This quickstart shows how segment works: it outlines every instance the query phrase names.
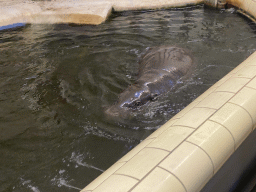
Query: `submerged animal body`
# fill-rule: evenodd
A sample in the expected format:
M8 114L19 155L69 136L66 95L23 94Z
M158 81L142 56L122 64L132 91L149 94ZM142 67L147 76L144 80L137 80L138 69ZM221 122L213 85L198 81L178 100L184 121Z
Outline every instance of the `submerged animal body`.
M154 101L158 96L166 93L173 89L180 78L188 74L193 65L193 60L189 52L182 48L174 46L159 46L161 47L150 48L141 58L139 64L139 74L138 78L136 82L121 93L117 102L106 110L105 113L111 116L121 116L126 117L130 113L132 113L132 111L141 109L144 105L151 101Z

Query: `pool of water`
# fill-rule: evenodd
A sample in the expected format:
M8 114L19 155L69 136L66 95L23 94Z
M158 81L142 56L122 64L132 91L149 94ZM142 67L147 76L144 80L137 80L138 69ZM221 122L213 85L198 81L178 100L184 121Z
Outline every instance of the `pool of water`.
M77 191L83 188L110 166L155 130L187 105L256 50L256 31L254 25L231 11L227 12L207 9L202 6L191 8L150 11L133 11L114 13L108 21L99 26L77 25L30 25L12 30L6 30L0 31L0 191L24 192L31 191L37 192L52 191L56 192ZM149 104L132 119L109 119L105 117L103 111L117 100L118 96L127 86L135 81L138 68L138 58L146 48L160 45L176 45L191 50L197 65L192 74L188 79L178 82L178 88L162 96L156 101Z

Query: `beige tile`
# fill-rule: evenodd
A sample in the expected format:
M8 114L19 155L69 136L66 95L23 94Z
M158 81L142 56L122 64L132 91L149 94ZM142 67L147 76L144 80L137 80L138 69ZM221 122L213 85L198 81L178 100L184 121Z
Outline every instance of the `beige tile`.
M231 73L228 73L227 75L222 78L211 87L208 89L212 89L213 91L212 92L216 90L216 88L220 87L221 85L227 81L232 77Z
M251 88L245 87L235 95L230 101L230 102L241 106L249 112L250 116L251 116L253 121L253 125L255 125L256 121L256 108L254 104L256 103L256 90Z
M141 1L135 0L129 0L125 1L115 0L107 0L112 3L113 3L113 7L115 11L134 10L147 9L166 8L164 7L184 6L188 4L194 4L202 2L202 0L156 0L139 0Z
M156 167L153 171L136 186L131 192L176 192L186 192L186 190L184 187L177 178L165 170L161 169L163 168Z
M121 0L123 1L117 0L107 0L110 1L112 4L113 2L113 8L115 11L119 11L132 10L136 10L136 8L133 3L133 1L127 1Z
M237 66L231 71L228 73L233 76L233 75L245 67L246 67L248 62L245 61L243 62Z
M247 11L251 2L251 0L229 0L229 1L231 4L244 10Z
M124 192L128 191L138 182L137 180L130 177L125 176L121 175L111 175L108 179L104 181L101 185L96 188L93 192Z
M192 192L200 191L200 190L213 175L213 166L210 159L206 153L203 150L196 146L190 143L186 142L184 142L165 159L159 166L169 171L175 175L184 185L186 187L187 191Z
M177 119L172 119L168 121L163 125L155 131L149 136L145 139L151 139L157 137L161 134L166 130L172 126L175 121L176 123Z
M200 102L198 101L194 101L191 103L183 109L172 118L173 119L178 119L182 117L183 116L193 108Z
M234 73L234 77L241 77L248 78L252 78L256 76L256 66L249 65L247 66L246 66L240 70L235 74Z
M186 127L176 126L170 128L157 137L154 141L150 143L147 147L151 147L160 148L166 150L171 151L178 146L181 142L185 140L185 138L189 136L194 130L194 129Z
M133 149L125 155L119 160L117 161L120 162L124 162L128 161L136 155L140 151L151 142L154 140L152 139L147 139L143 141L139 144Z
M256 10L255 12L256 8L256 1L252 0L250 5L249 6L248 13L253 16L254 16L255 19L256 17Z
M83 189L84 191L89 190L93 190L102 183L111 175L123 165L125 164L124 162L122 163L116 163L109 168L99 176Z
M255 52L249 56L243 63L246 63L246 65L256 65L256 52ZM254 1L255 2L256 4L256 1Z
M185 126L193 128L197 128L198 127L214 113L215 111L214 109L204 108L194 108L187 113L181 118L174 123L173 126L177 125L180 126Z
M255 0L244 0L240 2L242 3L240 4L242 4L240 8L244 9L246 11L250 10L249 9L252 5L253 3L251 2Z
M188 141L197 145L201 147L210 157L213 163L214 167L214 172L217 172L218 170L234 151L234 149L235 145L234 140L230 132L225 128L219 124L211 121L207 121L192 134L187 140Z
M31 22L34 23L66 23L87 24L91 24L95 25L100 24L105 21L110 14L112 10L112 6L113 5L108 2L99 2L95 1L85 2L81 0L77 0L72 2L63 0L65 1L54 1L46 2L44 6L44 10L39 14L35 15L33 15Z
M233 93L225 92L214 92L212 93L197 105L197 107L204 107L209 108L218 109L223 105L234 95Z
M202 0L167 0L139 0L141 1L136 0L132 0L133 3L137 10L138 9L152 9L168 7L176 7L185 6L189 4L196 4L202 2Z
M126 175L139 179L141 179L149 172L164 158L170 153L167 152L162 150L149 148L144 148L123 166L118 170L114 173L118 174L122 174Z
M247 112L242 108L236 105L231 103L227 103L209 119L221 124L229 130L233 136L235 140L235 147L237 148L241 143L249 134L252 130L252 122L251 118Z
M226 92L230 92L235 93L240 90L244 85L245 87L245 84L249 82L250 79L242 78L230 78L214 91L218 92L222 91Z
M256 89L256 78L254 78L245 86L250 87Z
M26 22L31 19L31 16L42 12L42 11L41 7L37 4L32 2L33 1L23 1L25 2L16 1L12 2L12 4L7 5L1 1L0 12L1 17L0 18L0 26L8 25L16 23L22 23Z
M196 98L193 102L197 102L198 103L205 99L207 97L212 93L213 93L216 88L213 88L211 87L202 94Z

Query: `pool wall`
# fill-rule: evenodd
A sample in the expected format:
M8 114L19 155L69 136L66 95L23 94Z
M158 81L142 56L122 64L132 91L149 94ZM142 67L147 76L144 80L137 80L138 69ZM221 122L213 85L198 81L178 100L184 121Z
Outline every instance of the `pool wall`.
M213 190L221 181L228 182L223 185L230 187L241 175L255 157L255 147L250 147L254 144L256 119L256 52L215 84L137 146L82 190L82 192L111 192L118 191L122 192L129 191L135 192L140 191L168 192L172 191L179 192L190 192L203 190L208 191ZM0 26L11 26L17 23L66 23L89 24L99 24L105 21L113 9L117 11L141 9L151 9L182 6L203 3L202 0L135 0L119 1L115 0L97 1L69 0L65 1L44 1L40 2L28 1L20 3L13 1L1 2L0 15ZM205 0L204 3L216 7L220 7L226 3L239 7L241 13L252 19L256 17L256 0ZM230 169L236 169L235 178L228 174ZM220 173L226 173L220 177L216 177Z

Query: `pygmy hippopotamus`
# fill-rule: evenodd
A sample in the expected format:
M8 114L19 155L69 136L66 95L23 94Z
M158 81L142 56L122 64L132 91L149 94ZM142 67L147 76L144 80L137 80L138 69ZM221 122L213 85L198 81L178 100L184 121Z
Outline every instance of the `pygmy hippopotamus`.
M154 101L158 96L168 92L173 89L178 80L182 77L188 74L193 65L193 60L189 51L185 49L179 47L173 46L159 46L147 50L140 59L139 64L139 73L138 78L135 83L131 85L121 93L117 102L108 108L105 112L107 115L117 117L127 117L127 115L135 110L139 110L146 104L151 101Z

